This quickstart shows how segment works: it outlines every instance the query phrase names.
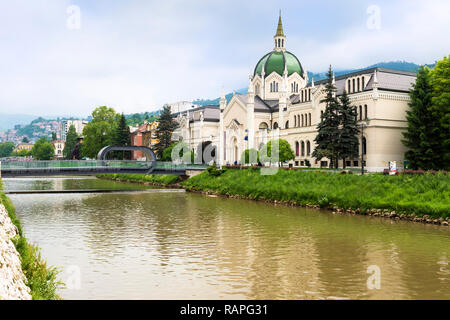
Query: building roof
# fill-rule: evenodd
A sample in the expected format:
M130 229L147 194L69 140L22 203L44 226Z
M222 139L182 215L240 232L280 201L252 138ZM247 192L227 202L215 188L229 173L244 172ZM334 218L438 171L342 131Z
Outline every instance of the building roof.
M269 76L273 71L282 76L286 67L289 76L296 72L303 77L304 71L302 67L300 62L296 56L290 52L286 51L271 51L262 57L258 62L254 70L254 75L258 75L261 76L263 69L264 71L265 77Z
M336 83L337 93L339 95L343 93L345 86L345 82L348 78L363 75L371 75L370 79L367 82L363 91L368 91L373 89L374 75L375 71L377 72L378 88L382 90L405 92L409 92L416 79L416 73L402 71L391 69L376 67L373 68L365 69L341 75L335 78ZM325 84L327 80L326 79L315 82L315 85ZM307 87L311 87L311 83L309 83Z

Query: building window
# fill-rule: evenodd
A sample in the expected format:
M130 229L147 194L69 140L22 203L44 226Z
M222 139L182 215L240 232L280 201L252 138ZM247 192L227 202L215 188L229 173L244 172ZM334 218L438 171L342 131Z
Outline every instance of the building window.
M359 120L362 120L362 115L363 115L362 111L362 107L360 104L359 109Z
M301 161L300 164L300 166L304 166L304 161Z
M278 124L276 121L273 125L274 130L275 129L278 129Z
M358 78L357 81L357 90L359 93L360 89L360 78Z
M304 92L302 89L301 96L301 102L305 101L304 100Z
M351 161L348 161L347 159L346 163L346 167L350 167L351 165Z
M295 144L296 156L299 156L299 143L297 140Z
M352 92L355 92L355 79L353 79L352 82Z
M320 167L328 167L328 162L326 161L320 161Z
M311 99L311 89L309 89L308 92L308 101L312 100Z
M305 145L304 141L301 141L301 156L304 156L305 154Z
M299 161L295 161L295 166L298 166L299 165Z
M286 121L285 126L286 129L290 128L289 127L289 121L290 120Z
M351 91L351 80L348 80L348 88L347 89L350 94Z
M275 83L275 92L278 92L278 83Z
M362 77L362 86L361 90L364 90L365 86L365 79L366 78Z
M301 118L301 125L303 128L304 124L304 116L302 113Z
M273 92L273 83L270 83L270 92Z
M368 119L368 110L367 105L364 105L365 118L363 119Z
M306 148L307 152L307 156L310 156L310 141L307 141Z
M313 125L312 124L311 119L311 113L309 113L309 126Z
M355 160L354 162L353 160L353 165L354 167L358 167L359 165L359 161Z

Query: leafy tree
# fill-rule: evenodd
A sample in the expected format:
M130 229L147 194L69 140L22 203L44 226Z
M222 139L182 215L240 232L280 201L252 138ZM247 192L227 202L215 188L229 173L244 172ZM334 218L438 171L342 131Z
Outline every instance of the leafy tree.
M271 140L261 149L260 154L260 158L262 162L274 162L275 159L280 164L283 162L291 160L295 158L294 152L289 144L286 140L282 139L275 140ZM278 145L278 148L275 146Z
M56 132L52 132L51 135L52 133L52 141L58 140L57 139L57 137Z
M23 149L21 150L18 152L17 151L17 156L22 157L27 157L32 155L32 151L30 150Z
M84 139L82 148L81 149L83 156L90 158L95 158L100 150L104 147L112 144L118 117L114 109L102 106L95 109L92 113L92 120L84 127L83 132Z
M48 141L46 137L42 137L35 143L31 151L34 159L37 160L51 160L54 156L54 147L52 143Z
M76 132L76 130L74 125L70 125L70 126L67 133L65 147L63 151L64 158L67 159L72 159L72 154L76 144L77 144L78 135Z
M245 149L241 156L241 163L244 164L255 164L259 163L259 154L258 150L254 149Z
M339 158L343 160L343 166L345 169L345 160L348 158L353 158L358 157L359 151L359 146L358 135L359 131L357 122L356 118L357 114L356 107L350 105L350 101L347 93L345 90L340 98L339 110L341 125L339 139Z
M439 130L440 140L442 144L442 153L440 153L442 157L442 163L440 168L450 169L450 55L439 61L438 61L435 68L431 72L431 84L433 88L432 99L432 105L431 109L435 119L439 119Z
M22 140L22 143L29 143L29 139L26 137L25 136Z
M12 154L15 147L14 143L10 142L5 142L0 144L0 158L3 157L8 157Z
M332 74L331 64L327 73L327 81L325 85L326 97L319 102L327 104L320 122L317 127L318 132L314 141L317 146L311 155L319 160L326 155L331 161L330 165L334 163L334 164L337 169L339 154L339 126L341 122L339 111L339 104L336 98L336 88L333 82L333 73Z
M421 67L417 74L417 78L412 90L409 93L411 100L409 104L410 110L407 110L406 117L408 126L406 132L402 133L405 139L401 142L409 149L405 154L405 158L409 160L412 168L416 169L420 168L425 170L432 169L438 169L442 167L442 143L440 135L440 119L438 114L432 111L432 99L433 89L430 80L430 70L426 67Z
M171 108L169 105L165 105L161 113L158 126L155 133L156 137L158 141L155 146L158 157L161 158L163 155L163 151L172 144L172 134L174 130L178 127L178 123L173 119L171 112Z
M194 152L190 151L186 152L183 151L190 148L189 147L186 142L183 141L181 142L171 144L168 148L164 149L163 154L161 158L161 161L173 161L172 157L172 153L175 146L179 147L180 149L179 154L179 158L180 160L181 158L184 163L194 163Z

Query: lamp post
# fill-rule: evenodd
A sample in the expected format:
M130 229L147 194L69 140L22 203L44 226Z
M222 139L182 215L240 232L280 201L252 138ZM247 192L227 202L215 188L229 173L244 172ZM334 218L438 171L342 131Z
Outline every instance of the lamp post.
M364 128L367 127L368 123L370 119L369 118L365 118L361 123L361 175L364 175L364 152L366 151L364 145L363 141L364 137Z

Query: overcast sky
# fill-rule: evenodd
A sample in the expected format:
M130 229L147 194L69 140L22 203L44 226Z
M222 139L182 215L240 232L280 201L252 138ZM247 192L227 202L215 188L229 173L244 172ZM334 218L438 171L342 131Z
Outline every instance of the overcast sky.
M107 105L126 113L152 111L161 107L164 103L219 96L222 84L227 92L247 86L249 76L259 59L266 53L272 50L279 10L281 9L287 48L297 56L306 70L314 72L324 72L331 63L335 69L364 67L381 61L404 60L420 64L431 63L450 53L450 0L364 1L286 1L182 0L176 1L126 0L0 0L0 113L87 116L96 106Z

